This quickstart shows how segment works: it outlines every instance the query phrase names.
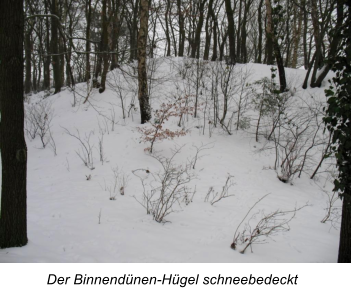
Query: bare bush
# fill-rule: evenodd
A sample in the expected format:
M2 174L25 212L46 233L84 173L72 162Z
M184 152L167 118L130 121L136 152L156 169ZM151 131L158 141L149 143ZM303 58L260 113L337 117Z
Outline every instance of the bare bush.
M94 168L93 157L93 150L94 146L91 143L91 135L95 134L91 130L89 134L85 133L84 138L82 138L78 129L76 127L76 134L71 133L67 128L62 127L68 135L78 140L80 144L80 149L77 150L76 153L82 161L86 167L87 167L92 170L96 168Z
M186 113L191 114L194 108L187 106L183 105L188 97L188 96L176 99L176 101L168 104L162 103L160 109L156 110L154 118L154 123L150 122L151 127L146 127L138 128L138 131L142 134L140 139L144 142L149 142L151 146L145 149L151 153L153 152L153 146L156 141L161 141L165 139L172 139L176 137L183 136L186 134L186 131L180 130L173 131L169 129L164 127L165 123L169 120L170 117L181 117L181 115Z
M54 156L57 156L57 148L56 143L53 137L53 134L49 126L49 144L51 148L54 153Z
M267 242L267 239L277 234L289 231L290 229L289 223L293 220L297 212L307 206L307 204L301 207L288 211L283 211L279 209L272 212L266 213L262 210L260 210L252 215L250 219L245 224L243 229L239 231L241 225L256 205L264 199L264 198L270 194L266 194L257 201L249 210L236 229L231 247L232 249L236 250L239 244L244 246L239 253L245 253L246 249L250 247L252 253L252 244L262 244Z
M223 199L226 198L233 196L235 195L233 194L229 194L229 189L235 184L232 180L232 178L235 176L229 175L228 175L225 183L222 187L222 189L220 192L216 192L212 186L209 188L208 193L207 193L205 198L205 202L210 202L211 205L213 205Z
M112 169L113 175L113 180L111 185L110 186L106 186L106 182L105 185L106 189L109 193L109 199L112 200L116 200L116 196L119 194L123 196L127 187L129 180L129 176L127 175L121 170L117 167L116 167Z
M32 140L38 135L41 141L43 148L45 148L50 141L51 137L50 136L50 128L51 122L53 118L53 110L51 106L51 102L43 100L39 102L26 107L25 114L25 129L28 135Z
M162 223L166 222L166 216L173 212L178 203L178 207L182 201L188 204L190 203L196 190L192 190L187 187L187 184L191 182L196 176L191 172L191 165L175 165L173 161L175 157L181 151L182 146L174 151L170 158L163 157L160 155L152 155L152 157L158 161L162 168L160 171L154 173L146 169L138 169L131 172L140 179L143 189L143 193L142 200L139 201L136 197L134 197L146 210L147 214L151 214L156 222Z
M116 93L120 101L120 105L122 112L122 116L124 120L126 117L127 112L126 107L126 96L128 95L125 90L122 84L124 80L124 79L121 78L124 76L119 73L119 70L115 70L110 73L110 78L109 78L107 83L110 89Z
M100 129L99 142L99 156L101 164L103 165L106 160L104 146L104 134L103 130Z
M334 227L334 223L339 221L341 217L341 206L338 206L338 207L335 205L338 200L340 199L339 197L339 193L335 191L333 191L330 193L327 191L323 190L324 193L328 196L327 207L325 208L326 212L326 214L321 221L321 223L325 223L328 221L330 221Z
M200 154L205 150L212 149L214 147L213 143L210 143L204 144L202 142L200 146L192 145L196 150L196 152L194 158L192 160L191 164L193 169L195 169L196 164L198 160L205 156L206 155Z

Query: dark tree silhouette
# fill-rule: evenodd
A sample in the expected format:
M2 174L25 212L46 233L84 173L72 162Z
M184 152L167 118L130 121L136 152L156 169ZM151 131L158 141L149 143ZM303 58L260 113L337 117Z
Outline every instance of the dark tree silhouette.
M0 130L0 141L2 168L1 204L0 233L0 248L25 246L27 243L26 198L26 182L27 150L24 135L23 78L23 52L24 24L23 1L0 0L0 98L0 111L1 115Z

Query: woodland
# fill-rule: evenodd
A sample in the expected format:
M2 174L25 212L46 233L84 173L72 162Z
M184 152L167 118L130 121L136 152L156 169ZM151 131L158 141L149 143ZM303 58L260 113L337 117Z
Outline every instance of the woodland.
M350 4L345 0L30 0L20 1L2 0L0 6L0 115L1 183L0 240L0 261L11 262L334 262L351 262L350 156L351 145L350 96L351 23ZM138 246L138 241L144 242L147 249ZM39 251L44 246L47 254Z

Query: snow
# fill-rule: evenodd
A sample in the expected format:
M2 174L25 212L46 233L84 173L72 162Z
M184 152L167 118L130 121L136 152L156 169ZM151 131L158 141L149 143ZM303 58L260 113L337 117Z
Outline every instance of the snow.
M280 182L274 170L268 168L274 166L274 156L271 152L257 153L264 144L264 139L255 143L254 125L247 131L235 131L229 135L219 127L215 128L210 138L206 127L205 135L194 126L202 125L203 119L190 120L185 125L189 131L186 136L155 143L154 147L161 155L170 156L175 146L185 145L175 158L176 164L183 164L197 152L193 146L210 143L212 148L204 151L193 171L197 177L187 185L197 190L192 203L173 207L175 212L168 215L165 223L157 223L136 200L142 201L143 189L138 178L131 172L137 169L147 169L155 173L161 170L161 165L144 150L149 144L141 142L137 127L141 127L138 111L133 111L133 117L122 118L119 95L108 87L102 95L94 90L87 103L82 105L86 84L77 84L79 106L72 107L73 99L72 93L67 89L58 94L43 99L43 92L29 97L29 102L50 101L53 109L53 119L51 123L51 131L57 147L57 157L49 145L44 150L38 137L32 140L27 136L28 154L28 246L0 250L0 262L336 262L339 239L338 223L320 223L325 214L328 197L320 188L325 183L312 181L305 175L294 180L292 185ZM245 223L253 213L263 210L268 213L279 209L285 211L309 204L298 212L290 224L290 231L281 233L266 239L264 245L254 245L243 254L230 248L235 230L251 207L265 194L270 194L256 205ZM177 76L174 62L179 64L184 60L165 58L159 60L156 77L162 77L163 81L153 88L151 102L154 109L176 90L173 81ZM95 170L87 169L76 153L80 148L78 140L68 136L63 127L73 133L78 129L83 138L92 131L91 139ZM301 70L287 69L288 81L301 97L324 97L323 88L303 91L299 88L306 72ZM219 192L226 180L228 174L232 175L234 184L229 192L235 196L225 198L213 205L204 201L210 186ZM113 186L113 171L116 167L130 178L124 196L116 193L116 200L110 200L110 193L107 188ZM249 83L270 75L269 65L249 64L242 67L251 71ZM128 107L138 82L131 77L123 83L129 90L123 92ZM105 130L103 147L106 160L103 166L99 161L98 142L99 130ZM112 131L111 123L105 119L111 116L111 106L115 109L117 123ZM177 119L171 119L167 125L177 130ZM327 182L326 190L332 190L332 184ZM111 72L107 78L113 79ZM85 180L90 174L92 179Z

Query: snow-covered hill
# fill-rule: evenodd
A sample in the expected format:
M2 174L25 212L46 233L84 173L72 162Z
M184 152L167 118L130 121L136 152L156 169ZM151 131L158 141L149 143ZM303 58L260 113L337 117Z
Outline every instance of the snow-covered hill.
M237 65L231 76L233 81L226 120L226 128L212 122L213 100L213 64L196 65L185 59L161 58L149 64L155 70L150 77L151 104L155 113L163 104L185 96L194 97L198 88L199 106L197 118L184 114L181 121L176 117L171 117L164 125L172 131L183 130L187 135L155 142L153 156L143 150L151 145L142 141L140 120L137 96L137 81L130 66L108 73L109 85L102 95L94 87L84 105L88 90L86 83L78 84L75 91L77 105L73 106L73 92L67 89L58 94L44 98L44 92L30 96L26 101L27 120L31 112L36 114L33 107L42 107L46 123L50 121L50 131L44 131L43 142L47 144L45 150L38 134L33 140L27 132L28 158L28 245L24 247L0 250L0 262L336 262L339 234L337 218L322 225L321 220L325 217L332 186L328 172L321 173L313 180L309 179L321 156L324 145L311 149L310 159L299 179L296 174L287 184L279 181L274 167L275 157L274 143L264 138L266 126L260 127L259 143L254 140L258 115L252 104L252 83L265 77L270 78L270 66L255 64ZM156 198L164 169L160 162L168 161L173 154L174 149L180 149L172 161L176 170L187 169L181 177L192 177L179 193L167 215L160 224L147 212L145 199L155 193L149 204ZM306 72L302 70L286 69L289 86L293 93L287 113L294 113L304 105L310 105L312 100L324 101L323 88L302 90L301 85ZM241 222L238 232L249 232L263 216L276 211L291 211L303 206L301 210L271 218L267 225L282 225L283 231L255 238L257 241L242 254L240 252L249 240L238 237L236 250L230 249L236 229ZM229 176L227 196L212 205L219 196ZM236 122L240 100L242 104L240 129L236 131ZM219 79L218 94L219 108L223 108L221 84ZM186 164L193 163L197 149L201 150L194 169ZM222 77L229 75L223 63ZM126 118L122 119L122 99ZM291 218L288 227L281 223ZM26 128L34 133L28 121ZM267 196L253 207L256 202L266 194ZM88 154L80 141L79 136L88 150ZM198 81L201 70L203 80ZM122 185L124 194L119 193Z

